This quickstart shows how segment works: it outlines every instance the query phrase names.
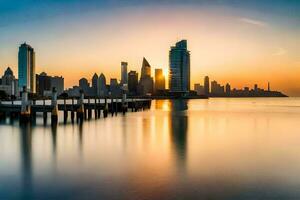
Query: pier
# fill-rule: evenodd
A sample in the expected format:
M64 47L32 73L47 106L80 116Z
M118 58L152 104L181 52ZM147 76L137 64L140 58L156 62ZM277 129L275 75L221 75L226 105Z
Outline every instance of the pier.
M58 113L59 111L63 112L63 122L66 124L70 115L71 122L83 123L84 120L89 120L92 118L97 119L101 117L106 118L110 113L111 116L118 115L118 113L125 115L129 111L136 112L142 110L151 108L151 99L130 99L126 98L126 94L123 94L121 98L112 96L108 97L104 97L85 98L83 93L81 90L79 98L68 98L58 99L56 89L53 87L51 99L40 99L30 100L28 97L28 93L24 87L21 97L21 101L0 101L0 119L5 119L6 117L19 118L21 122L26 122L35 121L37 113L43 113L44 123L47 123L48 113L51 113L51 123L55 125L58 121Z

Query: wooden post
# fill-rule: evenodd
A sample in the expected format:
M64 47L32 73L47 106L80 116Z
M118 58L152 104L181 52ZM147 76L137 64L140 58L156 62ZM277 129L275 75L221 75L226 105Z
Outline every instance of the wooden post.
M57 92L55 87L53 87L52 90L52 96L51 103L52 107L51 118L51 124L57 124L58 120L58 113L57 98Z

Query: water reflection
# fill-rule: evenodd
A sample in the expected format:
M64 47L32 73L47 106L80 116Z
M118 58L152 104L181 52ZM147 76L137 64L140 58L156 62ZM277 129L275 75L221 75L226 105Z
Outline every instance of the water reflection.
M22 186L22 191L24 199L28 199L31 197L32 191L32 164L32 133L30 124L26 123L27 124L21 124L20 143L20 154L22 158L21 166Z
M286 107L279 106L275 107L266 106L256 107L241 104L241 100L236 100L232 103L226 101L221 104L218 100L195 100L155 101L150 111L139 112L87 121L82 124L60 123L54 126L42 125L42 117L38 117L36 125L24 124L20 126L16 124L9 125L10 121L0 127L0 154L1 158L0 169L0 199L12 199L3 197L15 197L42 199L53 199L62 194L69 199L76 197L83 199L89 195L98 199L224 199L229 196L233 199L268 199L292 197L299 199L299 175L300 164L299 153L300 129L298 125L300 118L300 106ZM18 195L13 196L11 191L15 191ZM19 133L21 135L14 134L14 130ZM2 163L9 163L1 167ZM7 187L3 189L2 184ZM11 181L10 185L6 183Z
M171 102L170 103L170 110L169 122L171 143L175 152L177 165L179 171L184 172L185 170L186 165L187 149L187 138L188 122L188 118L186 112L187 108L188 108L186 100L175 100Z

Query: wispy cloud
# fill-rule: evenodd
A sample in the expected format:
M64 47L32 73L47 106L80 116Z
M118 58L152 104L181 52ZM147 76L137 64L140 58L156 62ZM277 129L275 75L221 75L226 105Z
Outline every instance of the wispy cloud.
M239 22L240 20L241 22L249 24L254 26L261 27L266 27L267 25L267 23L262 21L252 19L248 18L239 18Z
M281 56L286 54L287 52L287 50L283 48L279 47L280 48L277 48L273 55L276 56Z

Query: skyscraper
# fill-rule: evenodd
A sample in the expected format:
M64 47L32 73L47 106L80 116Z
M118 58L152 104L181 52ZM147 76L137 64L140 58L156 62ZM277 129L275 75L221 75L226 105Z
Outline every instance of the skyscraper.
M225 92L227 96L230 96L231 92L231 87L229 83L227 83L225 87Z
M142 95L151 94L153 93L153 86L154 86L153 82L153 78L151 76L151 67L148 61L144 58L143 57L143 61L141 71L141 76L139 84L139 89L138 89L140 94Z
M19 47L18 60L18 70L19 84L19 88L23 88L25 86L30 92L35 93L36 89L36 85L35 80L36 82L35 69L35 53L33 48L29 45L25 43L24 43Z
M137 93L138 79L138 73L135 71L130 71L128 74L128 88L129 94L134 95L138 94Z
M210 87L209 78L208 76L205 76L204 81L204 92L206 96L209 96L210 91Z
M163 74L163 70L161 69L155 69L155 91L161 90L165 90L165 78Z
M79 87L82 91L83 89L84 94L87 95L89 94L89 91L90 85L87 79L85 78L81 78L79 81Z
M92 78L92 95L95 96L97 95L97 87L98 79L98 75L95 73Z
M177 41L176 45L171 47L169 54L169 62L170 66L169 75L169 83L170 91L173 92L180 92L184 93L189 92L190 88L190 53L187 49L187 40L182 40L178 42Z
M105 75L102 73L101 73L98 79L97 86L97 94L102 97L107 95L107 91L106 80Z
M121 85L127 84L128 82L127 68L128 64L127 62L121 62Z
M149 77L150 76L151 78L151 67L149 63L144 56L143 59L141 71L141 79L147 77Z

